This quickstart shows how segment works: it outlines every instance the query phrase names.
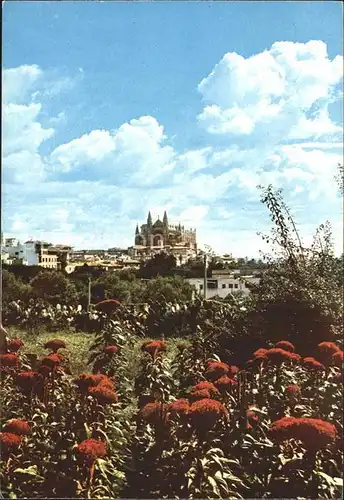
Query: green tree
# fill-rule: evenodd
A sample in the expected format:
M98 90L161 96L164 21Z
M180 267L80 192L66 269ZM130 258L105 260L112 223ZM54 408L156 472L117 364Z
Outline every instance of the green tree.
M174 277L157 277L146 282L142 295L143 302L157 303L172 302L184 303L189 301L192 299L195 288L190 283L180 276L176 276Z
M57 304L57 303L69 305L78 303L78 296L75 284L62 273L63 272L52 270L44 270L31 280L30 284L32 288L32 298L40 298L52 304Z
M139 276L142 278L147 278L147 279L159 276L163 276L164 277L169 276L173 276L176 266L176 259L174 255L168 254L164 252L156 254L150 259L142 263L140 267Z
M11 272L5 269L2 272L2 300L5 304L15 300L27 301L29 297L31 290L31 286L23 282L24 281Z
M270 235L262 236L271 245L272 254L267 256L268 268L262 275L259 285L251 287L253 307L249 315L249 319L251 331L264 336L268 340L290 339L302 353L311 353L312 349L322 340L331 340L341 337L342 332L343 288L339 285L340 265L334 254L332 241L331 228L328 222L320 225L315 234L311 248L305 248L289 208L284 201L280 190L276 191L270 186L262 191L262 202L268 207L274 227Z

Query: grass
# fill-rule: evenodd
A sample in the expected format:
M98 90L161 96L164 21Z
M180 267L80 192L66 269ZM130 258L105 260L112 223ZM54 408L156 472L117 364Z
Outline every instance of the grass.
M18 337L22 339L24 343L22 350L23 354L37 354L39 357L49 352L44 347L45 342L53 338L58 338L65 341L67 346L72 373L77 375L87 370L87 364L89 353L89 348L93 340L93 335L80 332L75 333L71 332L61 331L52 333L50 332L42 332L35 334L29 334L22 330L17 329L13 327L8 327L9 338L13 338ZM65 349L61 349L61 353L62 355Z

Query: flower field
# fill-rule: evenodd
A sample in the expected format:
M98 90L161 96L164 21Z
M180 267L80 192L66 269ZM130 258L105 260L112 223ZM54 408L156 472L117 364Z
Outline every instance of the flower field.
M119 321L109 320L104 329L94 336L82 373L73 373L68 337L44 339L44 355L28 355L22 338L10 338L6 353L1 354L1 490L5 498L287 498L340 498L342 487L342 379L343 351L334 342L320 342L314 356L300 356L289 340L261 346L243 363L225 364L215 352L209 352L200 333L183 340L146 339L126 329Z

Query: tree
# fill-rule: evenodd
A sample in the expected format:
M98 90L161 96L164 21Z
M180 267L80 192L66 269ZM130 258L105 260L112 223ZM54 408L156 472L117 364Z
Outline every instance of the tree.
M289 208L284 201L280 190L276 191L270 186L262 191L261 201L268 207L274 227L270 235L263 236L264 240L271 244L272 254L267 256L268 268L262 275L259 285L251 287L253 307L249 315L250 330L272 341L286 339L291 340L302 353L311 355L312 350L320 341L340 338L342 331L343 288L339 285L340 265L334 255L330 224L327 222L320 225L315 234L311 248L305 248Z
M195 288L186 280L179 276L173 277L157 277L146 282L146 286L142 293L142 302L156 303L175 302L181 303L190 301L192 299Z
M12 273L5 269L2 272L2 301L5 305L12 301L18 300L27 301L31 292L31 286L23 282L21 278L17 277Z
M115 271L110 271L102 276L93 284L99 290L104 291L101 298L110 299L117 299L124 303L129 302L136 302L140 301L141 294L144 284L139 280L135 279L131 280L127 280L121 279L120 274Z
M76 304L78 301L78 297L77 290L74 283L63 274L62 272L53 270L44 270L31 280L30 284L32 288L32 298L40 298L54 305L58 303L67 305Z
M168 254L164 252L156 254L150 259L142 263L140 267L139 276L142 278L151 278L159 276L165 277L168 276L173 276L176 265L176 259L174 255Z

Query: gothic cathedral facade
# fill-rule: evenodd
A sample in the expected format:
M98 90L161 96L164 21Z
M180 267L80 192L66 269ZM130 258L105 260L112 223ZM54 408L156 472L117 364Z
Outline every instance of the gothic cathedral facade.
M146 224L141 225L140 230L138 225L136 226L135 239L135 246L136 250L153 250L157 249L166 250L176 248L187 248L194 251L197 251L196 235L196 229L185 229L180 223L177 225L169 224L166 211L165 210L162 222L159 218L153 223L151 214L149 211Z

